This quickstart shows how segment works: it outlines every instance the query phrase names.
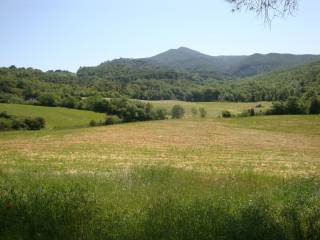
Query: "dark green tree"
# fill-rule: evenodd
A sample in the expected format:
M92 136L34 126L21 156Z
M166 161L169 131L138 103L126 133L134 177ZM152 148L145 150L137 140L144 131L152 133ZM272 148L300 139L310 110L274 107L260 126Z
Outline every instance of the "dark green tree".
M308 113L311 114L320 114L320 100L318 96L314 96L311 100L309 106Z
M56 97L52 94L43 94L38 97L39 104L45 106L55 106L57 105L57 101Z

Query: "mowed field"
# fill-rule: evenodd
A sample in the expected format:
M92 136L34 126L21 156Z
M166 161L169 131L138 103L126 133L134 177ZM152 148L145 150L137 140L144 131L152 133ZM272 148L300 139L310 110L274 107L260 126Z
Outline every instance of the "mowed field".
M318 193L320 178L320 116L262 116L224 119L218 117L223 109L238 113L247 108L255 107L258 103L188 103L178 102L186 108L187 112L184 119L132 123L98 127L74 128L77 124L66 125L61 120L66 116L72 116L72 122L78 123L78 116L86 116L81 120L84 125L94 117L98 120L104 117L98 114L68 109L48 108L38 114L47 119L49 129L40 131L25 131L0 133L0 165L1 187L0 203L6 207L0 209L0 221L7 222L0 230L5 239L12 239L11 232L16 232L16 236L33 236L50 234L58 238L66 235L70 239L205 239L263 239L308 239L312 236L320 237L320 205ZM39 107L0 104L0 111L6 110L10 114L29 116L33 114L37 115ZM204 106L208 112L207 118L192 117L190 108ZM170 108L177 101L160 101L153 104ZM20 224L26 225L25 229L17 230ZM271 103L261 103L266 109ZM28 228L37 229L30 233ZM52 225L56 231L51 232ZM59 130L52 129L61 126Z
M298 175L311 176L320 174L320 116L264 116L224 119L218 117L222 109L228 109L235 113L254 105L249 103L242 104L238 103L207 103L193 104L185 103L187 111L186 119L142 122L90 128L70 129L56 131L24 132L0 133L0 162L2 171L19 171L19 169L29 169L53 172L61 172L73 174L103 173L114 168L126 168L140 165L161 164L186 169L190 169L208 172L213 171L224 172L246 170L272 175ZM84 111L55 108L48 108L18 105L0 105L0 110L6 110L11 114L19 114L44 116L47 120L49 128L56 127L73 127L80 123L87 124L92 118L96 120L105 117L98 114ZM189 111L191 107L196 105L204 106L210 114L207 118L192 117ZM168 106L174 104L166 101L156 105Z

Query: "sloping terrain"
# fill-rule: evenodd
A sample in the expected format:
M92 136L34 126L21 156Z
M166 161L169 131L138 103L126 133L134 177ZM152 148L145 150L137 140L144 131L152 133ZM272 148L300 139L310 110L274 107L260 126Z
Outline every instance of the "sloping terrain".
M27 117L43 117L46 121L46 129L54 129L83 127L88 126L91 120L100 121L105 121L105 114L101 113L97 113L89 111L72 109L56 107L48 107L28 105L12 104L4 104L0 103L0 112L6 111L8 114L13 115Z

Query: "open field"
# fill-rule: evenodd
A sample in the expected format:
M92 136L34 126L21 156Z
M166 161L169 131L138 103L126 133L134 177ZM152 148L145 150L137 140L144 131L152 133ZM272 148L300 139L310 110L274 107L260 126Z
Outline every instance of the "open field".
M216 118L221 108L239 112L255 103L236 104L228 103L194 103L206 107L210 114L206 119L194 118L189 115L184 119L132 123L91 128L11 132L0 134L0 193L0 221L0 233L6 239L14 239L12 232L19 236L42 239L47 235L62 238L66 236L70 239L315 239L320 236L320 204L319 200L320 164L320 116L266 116L226 119ZM160 105L175 103L171 101L156 103ZM186 107L192 104L183 102Z
M185 117L187 118L191 118L192 116L191 109L194 108L198 109L198 108L202 107L206 109L208 113L208 117L216 117L220 116L222 111L227 110L234 114L238 114L245 110L252 108L256 108L255 109L256 112L263 111L267 109L271 106L271 102L263 102L247 103L241 102L237 103L227 102L189 102L169 100L166 100L162 101L148 101L154 104L153 105L157 107L161 107L165 108L170 111L170 110L174 105L178 104L184 107L186 111ZM261 108L257 108L255 107L260 104L263 106Z

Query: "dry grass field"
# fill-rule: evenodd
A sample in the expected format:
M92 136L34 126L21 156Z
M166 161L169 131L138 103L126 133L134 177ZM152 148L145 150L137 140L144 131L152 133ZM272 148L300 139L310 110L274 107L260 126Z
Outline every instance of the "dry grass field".
M132 166L157 164L200 171L215 171L222 172L248 170L273 175L296 175L311 176L318 175L320 171L320 118L316 116L259 116L250 118L221 119L210 117L204 119L187 117L188 119L145 122L125 124L101 127L50 131L15 133L6 133L0 136L0 163L2 171L9 171L13 172L25 169L41 169L46 172L91 173L103 173L114 168L127 168Z

